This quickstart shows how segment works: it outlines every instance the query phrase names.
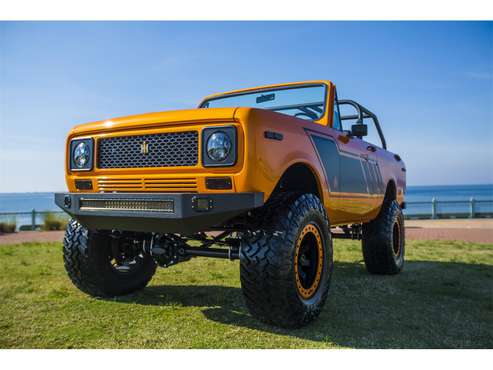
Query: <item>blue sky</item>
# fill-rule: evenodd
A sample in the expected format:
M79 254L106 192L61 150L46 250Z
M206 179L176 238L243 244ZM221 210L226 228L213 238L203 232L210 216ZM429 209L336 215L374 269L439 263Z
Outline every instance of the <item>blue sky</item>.
M337 84L339 97L357 99L379 116L390 150L400 154L408 166L408 185L493 183L493 22L100 22L0 22L0 192L64 190L64 142L71 125L137 113L196 107L202 96L220 91L263 84L312 79L330 79Z

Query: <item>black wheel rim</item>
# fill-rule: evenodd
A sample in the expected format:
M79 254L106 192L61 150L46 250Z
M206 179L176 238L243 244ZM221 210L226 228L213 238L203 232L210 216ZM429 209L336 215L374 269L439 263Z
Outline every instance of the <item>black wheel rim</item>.
M394 255L397 257L400 255L401 249L401 235L400 226L399 222L395 222L393 226L392 241L392 246Z
M295 278L297 290L300 296L304 299L310 299L316 292L320 284L323 265L323 245L321 235L317 227L312 224L308 224L303 229L296 244L294 265L295 267Z
M144 260L144 256L142 250L140 250L140 246L134 244L123 240L124 241L113 240L111 246L109 256L108 255L110 265L112 269L115 273L120 274L128 275L133 273L137 271L142 267Z
M139 269L142 264L143 256L138 256L134 258L120 262L115 259L110 260L111 266L114 271L120 274L129 274Z

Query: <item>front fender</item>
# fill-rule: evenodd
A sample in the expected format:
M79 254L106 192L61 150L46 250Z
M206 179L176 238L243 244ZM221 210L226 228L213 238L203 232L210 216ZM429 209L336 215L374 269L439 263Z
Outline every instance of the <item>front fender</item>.
M306 132L305 127L309 125L318 125L315 123L273 112L263 110L242 108L237 110L239 120L243 125L245 136L245 162L241 172L235 180L238 191L256 191L264 193L264 202L268 199L284 173L292 166L299 163L308 167L315 177L319 191L324 201L327 196L327 188L324 173L309 137ZM276 139L269 138L266 132L279 134Z

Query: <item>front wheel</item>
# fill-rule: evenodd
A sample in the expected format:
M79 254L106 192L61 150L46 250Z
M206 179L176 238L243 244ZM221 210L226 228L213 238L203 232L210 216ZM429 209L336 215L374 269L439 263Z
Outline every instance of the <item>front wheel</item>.
M242 289L247 306L252 315L264 322L283 327L299 327L315 319L319 314L327 298L333 266L332 240L329 230L329 224L324 207L318 197L311 194L283 193L277 195L266 204L257 216L262 218L262 225L258 231L244 236L242 241L240 257L241 268L240 272Z
M400 207L396 200L391 201L385 201L378 217L369 223L363 225L363 232L362 247L365 264L368 272L376 274L396 274L400 272L404 265L405 243L404 218Z
M131 293L145 287L155 273L156 265L151 256L143 253L139 246L131 241L114 239L107 235L93 232L87 229L75 220L71 220L67 226L63 248L64 264L71 281L82 291L92 296L103 297L111 297Z

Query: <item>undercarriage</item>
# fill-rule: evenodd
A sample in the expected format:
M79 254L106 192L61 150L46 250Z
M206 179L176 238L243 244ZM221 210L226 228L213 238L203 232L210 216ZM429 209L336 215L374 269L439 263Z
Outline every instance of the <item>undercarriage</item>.
M138 233L123 233L116 231L106 233L102 232L113 239L114 243L113 251L114 255L118 255L123 252L118 249L132 243L137 246L134 249L134 254L143 253L152 257L155 262L161 267L169 267L178 263L188 261L193 257L205 257L235 260L239 259L241 241L243 233L252 231L242 230L225 230L209 232L201 232L190 236L178 234ZM361 240L362 236L362 228L360 224L354 225L343 225L331 232L332 238L339 239L344 239Z
M161 267L169 267L178 263L187 261L194 257L206 257L219 258L233 260L239 259L239 251L241 238L238 232L232 231L213 232L212 234L198 233L190 236L186 236L178 234L171 234L123 233L115 231L111 232L98 232L105 237L110 237L112 240L112 252L113 256L118 256L126 253L129 259L133 253L134 257L139 254L143 254L151 256L156 263ZM128 253L128 245L133 245L132 252Z
M193 257L205 257L235 260L239 259L241 242L243 234L253 231L244 228L207 232L202 232L192 235L148 233L121 232L117 231L99 232L101 234L112 239L112 256L119 256L126 253L130 258L139 254L150 255L157 265L166 268L181 262L189 261ZM344 225L332 230L331 234L332 238L362 240L362 228L360 224L354 225ZM133 245L132 251L129 255L128 245Z

